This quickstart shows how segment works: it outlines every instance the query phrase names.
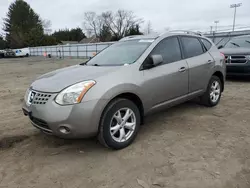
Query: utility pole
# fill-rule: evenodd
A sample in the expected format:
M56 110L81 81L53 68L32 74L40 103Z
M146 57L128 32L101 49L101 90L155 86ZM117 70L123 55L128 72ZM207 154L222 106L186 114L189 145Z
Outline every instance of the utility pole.
M234 13L233 26L233 32L235 29L236 15L236 11L238 7L242 6L242 3L238 3L236 4L232 4L231 3L230 8L234 8Z
M219 22L218 20L214 21L215 25L216 23L215 28L215 32L217 32L217 26Z
M210 26L210 34L212 34L213 30L213 26Z

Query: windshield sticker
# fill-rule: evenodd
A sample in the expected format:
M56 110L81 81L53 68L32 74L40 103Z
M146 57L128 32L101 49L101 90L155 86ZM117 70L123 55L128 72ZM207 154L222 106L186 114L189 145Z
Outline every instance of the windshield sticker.
M141 39L143 40L139 40L139 42L147 43L151 43L155 41L152 39Z

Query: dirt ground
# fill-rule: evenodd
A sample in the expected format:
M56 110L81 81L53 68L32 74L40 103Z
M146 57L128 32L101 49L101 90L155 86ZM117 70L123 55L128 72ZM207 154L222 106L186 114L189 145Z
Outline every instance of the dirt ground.
M28 118L23 116L21 107L25 90L36 77L51 70L79 63L79 60L51 60L40 58L25 58L21 59L0 59L0 172L0 187L21 188L67 188L141 188L155 188L159 187L174 188L250 188L250 79L234 79L228 80L220 104L214 108L207 108L191 102L172 108L146 118L145 126L143 125L135 142L129 147L120 151L112 151L101 146L95 139L81 140L65 140L43 135L30 124Z

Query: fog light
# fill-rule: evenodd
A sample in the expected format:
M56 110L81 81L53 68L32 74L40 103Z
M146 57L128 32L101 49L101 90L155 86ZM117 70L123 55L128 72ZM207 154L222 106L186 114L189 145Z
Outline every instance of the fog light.
M68 127L62 126L59 128L59 131L63 134L69 134L70 133L70 129Z

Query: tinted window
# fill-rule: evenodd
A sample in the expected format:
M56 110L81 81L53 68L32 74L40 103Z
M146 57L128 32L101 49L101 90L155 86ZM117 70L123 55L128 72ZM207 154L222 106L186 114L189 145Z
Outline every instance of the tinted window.
M201 39L201 40L205 47L207 51L211 48L212 44L207 40L205 39Z
M167 38L162 40L154 49L151 54L152 55L162 55L164 62L165 63L169 63L181 60L182 59L181 54L179 43L177 37L170 37L172 38Z
M182 41L185 53L185 57L188 58L200 55L203 53L203 49L201 44L197 38L191 37L182 37Z

